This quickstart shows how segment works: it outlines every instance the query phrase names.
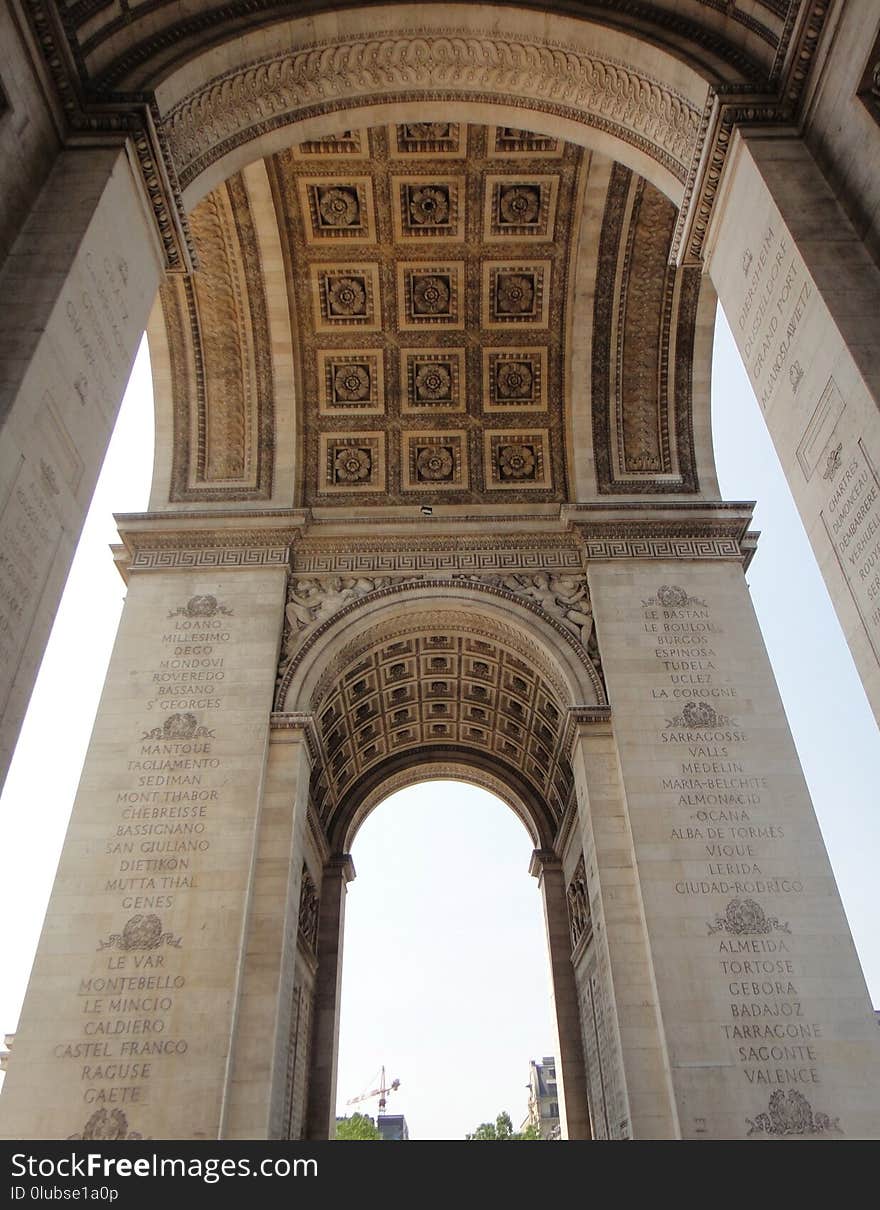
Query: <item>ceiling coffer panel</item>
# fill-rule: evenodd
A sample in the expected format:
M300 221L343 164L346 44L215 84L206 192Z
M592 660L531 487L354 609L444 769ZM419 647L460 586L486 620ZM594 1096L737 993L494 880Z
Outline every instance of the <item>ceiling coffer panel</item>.
M564 366L567 298L582 150L557 140L509 128L469 126L452 122L424 122L346 132L338 139L302 145L266 160L285 254L292 329L297 333L303 448L301 504L316 506L449 503L541 503L565 501L568 493L564 437Z
M174 452L170 498L174 502L267 500L271 495L273 463L274 391L266 296L258 243L245 185L238 175L206 197L191 214L190 220L201 267L196 273L166 279L161 294L169 351L174 412Z
M647 181L616 163L611 174L599 246L593 327L592 396L593 429L598 488L602 494L690 493L698 491L692 428L692 361L701 276L698 269L676 269L667 263L677 209Z
M314 773L312 790L317 810L328 825L352 786L389 759L425 747L481 756L508 763L548 811L553 824L558 826L570 794L572 777L569 759L570 733L558 688L522 654L478 633L478 627L425 630L414 626L402 633L364 643L335 677L319 690L313 707L320 738L321 756Z

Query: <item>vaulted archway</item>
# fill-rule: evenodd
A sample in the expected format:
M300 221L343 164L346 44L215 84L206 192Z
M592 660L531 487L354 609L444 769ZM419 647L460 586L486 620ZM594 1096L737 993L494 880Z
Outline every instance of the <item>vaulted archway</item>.
M286 4L187 7L169 1L118 18L112 9L33 4L15 25L11 107L55 89L11 153L28 164L4 218L9 349L2 467L13 602L8 615L8 733L14 731L131 355L163 280L154 322L160 448L150 513L120 520L129 599L2 1106L12 1134L281 1137L296 1118L314 1138L325 1132L334 1078L337 967L349 836L390 780L446 760L498 783L541 843L536 856L558 941L553 967L573 1044L562 1055L608 1137L730 1137L877 1132L863 1083L878 1053L857 965L741 573L754 547L747 506L717 500L708 424L708 352L716 292L729 315L871 692L880 695L870 479L880 459L876 333L863 325L880 300L875 199L880 157L852 154L878 138L864 55L867 4L751 7L600 5L587 21L519 6L360 6L293 16ZM187 1031L185 1097L172 1060L122 1085L80 1051L172 1020ZM138 868L154 831L201 822L211 856L181 876ZM750 1052L741 1018L801 1017L807 1054L776 1070ZM782 979L732 980L731 939L783 956ZM180 1001L158 1012L116 996L138 977L166 979ZM58 992L62 959L92 1006ZM83 1039L48 1049L42 1022ZM56 253L51 279L41 273L43 248Z

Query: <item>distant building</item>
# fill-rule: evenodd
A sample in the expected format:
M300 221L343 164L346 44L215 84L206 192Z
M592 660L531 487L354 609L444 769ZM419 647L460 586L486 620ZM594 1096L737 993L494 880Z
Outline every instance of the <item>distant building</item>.
M522 1130L531 1125L537 1126L542 1140L557 1140L561 1138L561 1129L555 1063L555 1057L545 1055L540 1062L530 1060L529 1071L529 1107L528 1114L522 1125Z
M382 1141L409 1141L408 1127L404 1115L386 1115L378 1116L376 1123L380 1133Z

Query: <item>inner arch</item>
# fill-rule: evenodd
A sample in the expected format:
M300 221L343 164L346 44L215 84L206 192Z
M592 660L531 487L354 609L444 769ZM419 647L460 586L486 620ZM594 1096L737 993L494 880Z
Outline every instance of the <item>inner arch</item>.
M551 652L488 612L480 616L438 601L436 610L413 609L417 596L408 605L387 605L371 618L368 594L360 608L368 612L354 636L331 632L314 661L324 669L311 683L308 699L320 753L312 777L312 797L334 850L345 852L361 822L390 787L427 762L456 768L456 776L474 779L499 792L524 822L537 847L550 847L574 792L569 756L573 735L570 707L576 701ZM350 625L355 628L357 606Z

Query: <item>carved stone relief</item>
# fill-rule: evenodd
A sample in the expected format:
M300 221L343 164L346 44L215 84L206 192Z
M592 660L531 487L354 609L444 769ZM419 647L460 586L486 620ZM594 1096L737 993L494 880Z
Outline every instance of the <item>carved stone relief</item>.
M303 864L301 876L301 887L298 918L298 934L308 951L314 955L317 951L319 900L317 889L307 867Z
M285 671L288 664L309 633L336 615L343 606L390 582L389 577L356 578L331 576L292 579L289 586L282 643L281 674Z
M538 571L533 573L515 573L508 575L469 575L453 577L493 584L537 604L544 613L557 620L571 633L587 653L600 678L603 676L588 587L585 575L559 574Z
M569 918L571 949L575 950L583 939L589 938L592 932L591 914L586 879L584 859L582 855L567 888L566 897Z
M381 36L334 41L332 74L324 70L325 47L316 46L238 69L182 99L164 118L171 151L184 188L215 158L257 135L289 123L298 111L322 112L375 91L375 80L395 88L398 99L426 95L413 84L430 82L434 98L461 94L463 80L467 90L520 104L527 94L536 106L610 132L650 153L681 181L686 177L700 129L700 113L689 100L620 62L605 61L571 49L460 32L459 36ZM438 121L407 124L394 133L395 154L450 155L460 154L461 127L454 123ZM500 147L520 134L511 128L502 128Z
M599 492L632 494L697 491L692 425L691 365L699 288L699 271L668 267L669 250L676 218L675 208L652 186L617 163L612 170L600 239L593 327L592 409L594 445Z
M274 445L274 384L263 272L248 197L241 177L234 177L203 200L190 215L190 225L202 268L197 273L167 278L160 290L168 342L174 427L171 500L182 501L265 499L271 497Z

